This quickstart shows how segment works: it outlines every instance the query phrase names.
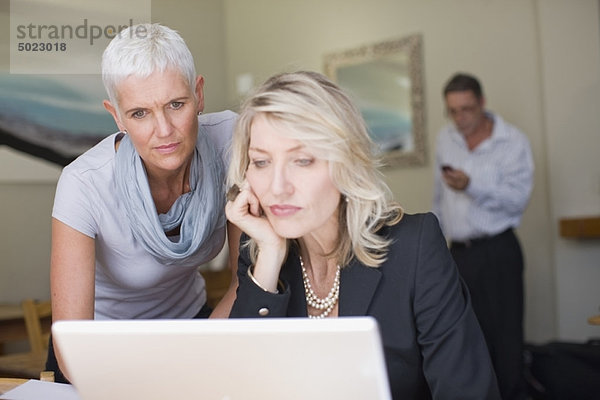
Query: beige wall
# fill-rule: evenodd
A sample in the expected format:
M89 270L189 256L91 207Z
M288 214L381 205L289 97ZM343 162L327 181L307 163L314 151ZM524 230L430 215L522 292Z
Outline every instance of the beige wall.
M600 214L600 167L594 156L600 146L599 124L600 35L598 31L600 16L597 0L370 0L202 0L153 0L152 19L172 26L181 32L195 55L198 69L207 79L207 111L237 107L240 99L235 84L238 75L250 74L257 84L275 72L303 68L321 71L323 54L419 32L423 34L427 140L429 157L425 167L386 170L386 176L397 197L409 212L427 211L431 207L432 175L431 162L437 131L445 122L440 91L446 79L458 69L475 73L483 82L490 108L521 128L531 141L536 167L536 183L531 202L519 231L526 255L526 335L529 340L542 341L555 338L581 340L600 335L597 328L586 325L586 317L599 311L600 241L568 241L557 237L558 217L579 214ZM0 195L3 226L0 235L0 301L16 300L29 291L47 293L47 282L31 279L31 275L47 276L49 248L49 218L57 169L0 148ZM8 34L6 13L0 7L0 27L4 39ZM46 177L40 182L34 182L39 175Z
M591 336L600 337L600 327L582 323L588 316L599 313L600 299L600 239L584 241L566 240L557 236L556 221L563 217L600 214L600 163L597 158L600 147L600 61L599 2L591 0L570 2L558 0L547 1L539 1L541 75L544 92L544 124L547 134L547 166L551 204L552 235L554 246L558 336L567 339L584 339Z

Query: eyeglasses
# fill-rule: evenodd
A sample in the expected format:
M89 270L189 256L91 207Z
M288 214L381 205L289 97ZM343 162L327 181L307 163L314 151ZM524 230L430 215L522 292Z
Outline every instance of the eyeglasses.
M446 111L446 115L451 117L455 117L459 115L465 114L469 114L469 115L473 114L480 108L480 104L475 104L473 105L465 106L458 108L447 108Z

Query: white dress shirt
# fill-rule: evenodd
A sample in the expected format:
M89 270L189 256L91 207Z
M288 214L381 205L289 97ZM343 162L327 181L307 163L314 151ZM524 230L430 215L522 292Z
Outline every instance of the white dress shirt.
M462 134L451 123L440 131L437 144L435 167L435 180L433 210L438 217L447 240L462 241L494 235L519 225L522 214L526 207L532 190L534 166L529 142L526 136L515 127L503 120L500 116L487 112L486 115L494 121L492 135L470 151ZM466 173L470 179L467 189L461 191L453 189L444 182L440 169L442 165L449 165Z

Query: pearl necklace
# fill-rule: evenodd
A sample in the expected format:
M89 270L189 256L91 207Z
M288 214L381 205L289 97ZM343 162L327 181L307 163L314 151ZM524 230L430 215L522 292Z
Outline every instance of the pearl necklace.
M319 298L314 292L311 285L301 256L299 254L299 258L302 271L306 301L308 305L318 310L324 310L321 314L315 315L309 315L309 318L326 318L338 302L339 298L340 276L341 267L337 264L337 269L334 281L333 286L327 296L323 299Z

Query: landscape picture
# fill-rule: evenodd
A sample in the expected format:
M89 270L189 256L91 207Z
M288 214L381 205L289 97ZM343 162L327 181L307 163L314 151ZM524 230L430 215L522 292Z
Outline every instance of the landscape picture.
M64 166L105 137L117 130L116 125L108 112L102 107L102 101L106 97L99 75L34 75L0 74L0 144L45 160Z

